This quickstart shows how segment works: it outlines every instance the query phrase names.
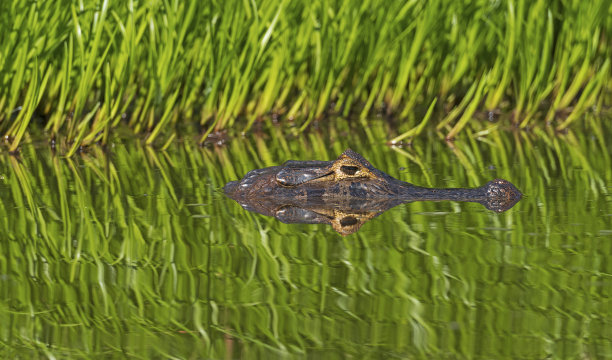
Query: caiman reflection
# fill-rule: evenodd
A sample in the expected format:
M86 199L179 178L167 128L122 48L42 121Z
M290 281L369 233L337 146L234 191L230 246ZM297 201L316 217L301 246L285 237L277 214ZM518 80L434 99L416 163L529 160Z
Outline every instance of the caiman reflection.
M242 180L228 182L224 188L225 193L247 210L274 217L285 223L328 223L339 233L345 235L355 232L367 221L392 207L402 203L416 201L440 201L447 200L476 202L495 212L503 212L515 205L522 197L521 192L511 183L502 179L495 179L478 188L425 188L398 180L375 168L359 154L348 149L334 161L287 161L283 165L253 170L247 173Z

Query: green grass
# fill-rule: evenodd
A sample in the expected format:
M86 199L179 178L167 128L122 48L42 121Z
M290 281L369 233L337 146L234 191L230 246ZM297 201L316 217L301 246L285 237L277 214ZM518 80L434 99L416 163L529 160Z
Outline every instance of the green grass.
M247 132L256 120L278 116L283 123L295 123L301 131L315 120L330 121L332 114L362 118L366 123L373 114L386 113L400 121L395 133L403 138L417 136L425 126L438 129L445 137L454 138L467 127L478 131L487 127L473 117L478 111L501 110L503 122L525 128L550 126L559 131L584 120L585 112L599 111L610 102L611 78L612 5L606 0L529 1L525 0L426 1L238 0L218 1L98 0L40 2L9 0L0 2L0 128L9 149L14 152L27 136L41 128L71 155L81 146L106 142L123 124L151 144L167 144L184 130L203 141L210 132L227 129ZM438 121L423 119L430 104L442 115Z

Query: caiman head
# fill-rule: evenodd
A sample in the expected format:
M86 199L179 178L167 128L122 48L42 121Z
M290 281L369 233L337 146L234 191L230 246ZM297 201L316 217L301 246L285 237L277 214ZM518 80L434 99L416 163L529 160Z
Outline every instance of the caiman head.
M312 198L335 199L364 199L392 197L396 197L404 191L407 184L392 177L375 168L359 154L347 148L335 161L287 161L283 165L254 170L248 173L239 181L232 181L225 186L224 190L227 195L237 201L248 199L267 198L272 197L278 199L303 199Z
M362 224L389 209L401 203L415 201L440 201L444 200L478 202L490 210L501 212L508 210L521 199L522 194L515 186L506 180L496 179L476 188L427 188L400 181L375 168L359 154L349 149L333 161L288 161L282 165L249 171L242 180L229 182L224 188L225 193L247 210L268 216L272 216L285 223L322 223L329 224L342 235L347 235L358 230Z

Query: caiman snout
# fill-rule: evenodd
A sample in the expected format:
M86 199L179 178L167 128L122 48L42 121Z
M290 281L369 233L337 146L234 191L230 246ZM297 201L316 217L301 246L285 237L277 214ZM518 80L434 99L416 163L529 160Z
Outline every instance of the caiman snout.
M485 193L484 200L482 204L489 209L498 212L503 212L510 208L520 200L523 194L511 183L509 181L502 179L494 179L483 186Z
M522 194L513 184L506 180L502 179L495 179L491 181L484 185L488 196L495 198L501 198L509 200L514 199L520 199L522 196Z

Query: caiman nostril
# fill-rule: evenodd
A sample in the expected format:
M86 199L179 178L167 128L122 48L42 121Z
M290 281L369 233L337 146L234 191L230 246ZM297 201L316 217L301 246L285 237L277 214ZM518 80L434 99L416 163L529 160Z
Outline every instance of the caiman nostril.
M349 166L343 165L345 166L341 166L340 169L344 174L349 175L355 175L356 173L359 169L357 166Z

